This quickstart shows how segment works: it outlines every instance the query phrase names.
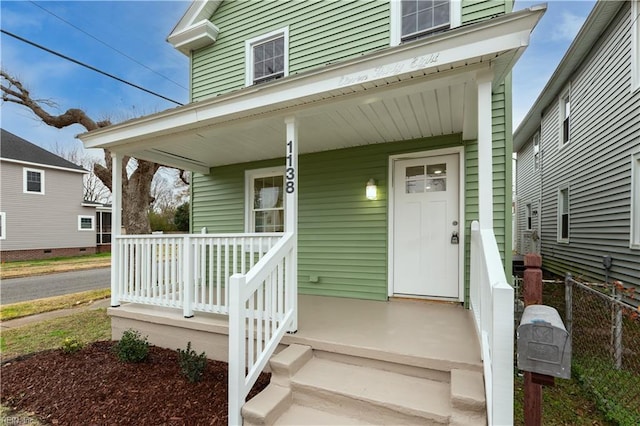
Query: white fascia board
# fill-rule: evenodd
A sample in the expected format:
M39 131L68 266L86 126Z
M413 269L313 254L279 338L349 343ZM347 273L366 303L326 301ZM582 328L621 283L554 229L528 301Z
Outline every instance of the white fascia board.
M210 45L216 42L219 31L218 27L217 27L207 19L204 19L180 31L172 33L166 40L182 53L190 57L190 52Z
M202 20L211 18L219 6L222 2L222 0L193 0L181 18L175 26L167 38L170 38L176 34L181 32L194 25L194 23L199 22Z
M359 86L363 83L419 72L426 74L435 73L445 65L463 62L471 58L493 56L509 51L520 49L528 45L530 34L546 9L542 7L527 9L475 24L458 28L442 34L380 51L361 57L303 73L262 85L256 85L231 93L145 117L79 135L86 148L108 147L113 148L149 138L197 128L251 115L277 105L352 86Z
M29 166L33 166L42 168L53 169L71 172L85 174L89 174L90 172L84 169L81 170L77 169L72 169L63 167L44 164L13 159L5 158L0 158L1 161Z

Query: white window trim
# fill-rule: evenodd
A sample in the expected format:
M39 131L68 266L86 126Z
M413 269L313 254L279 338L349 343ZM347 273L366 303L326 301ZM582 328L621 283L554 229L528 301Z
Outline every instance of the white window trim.
M34 194L45 195L45 171L41 169L23 167L23 193L30 194ZM27 191L27 172L36 172L40 173L41 179L41 191L37 192L33 191Z
M0 223L1 229L0 240L5 240L7 231L6 228L6 213L4 212L0 212Z
M401 23L402 13L402 9L401 0L390 0L390 46L399 46L402 42L402 27ZM461 0L450 0L450 28L455 28L461 26L462 16L462 9Z
M532 141L534 167L534 171L540 171L541 167L541 136L539 131L534 134ZM536 143L537 140L537 145ZM537 162L536 160L537 157Z
M566 184L558 187L557 196L557 243L570 243L570 230L571 214L570 191L570 186ZM567 199L569 204L568 209L568 221L567 225L568 227L567 231L568 237L566 238L562 238L562 218L561 199L561 195L563 190L567 190Z
M532 203L526 203L525 208L525 230L530 231L533 229L533 207ZM531 226L528 225L531 224Z
M631 0L631 24L632 40L631 44L632 48L631 57L631 91L634 92L640 88L640 0Z
M245 41L245 85L250 86L254 85L253 78L253 46L259 44L278 38L282 36L284 39L284 77L289 76L289 28L288 26L253 38Z
M631 216L630 231L630 248L633 249L640 250L640 151L631 155L631 207L630 212Z
M78 230L81 231L95 231L95 216L87 215L78 215ZM90 219L91 221L91 227L90 229L84 228L82 228L81 223L82 223L82 219Z
M259 178L275 176L284 176L285 170L281 165L280 167L275 167L247 170L245 172L245 233L255 233L255 226L252 207L253 203L254 185L255 179ZM286 197L283 197L284 208L286 212Z
M559 144L560 148L569 145L571 141L571 111L574 107L572 100L571 87L569 86L563 90L558 100L559 104ZM569 138L566 142L564 139L564 121L566 117L565 104L564 99L568 96L570 104L569 129Z

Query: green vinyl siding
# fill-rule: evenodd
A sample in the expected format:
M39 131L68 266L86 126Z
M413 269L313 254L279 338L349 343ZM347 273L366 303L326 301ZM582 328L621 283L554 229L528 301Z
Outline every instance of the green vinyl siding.
M462 25L484 20L491 17L511 12L513 5L513 0L500 1L498 0L462 0Z
M210 19L221 31L214 45L192 53L192 100L196 101L209 96L221 94L242 88L245 83L245 41L288 26L289 30L289 74L295 74L311 68L358 56L364 53L389 46L389 3L385 1L354 1L334 0L285 2L281 1L251 1L238 0L223 2Z
M511 122L511 75L494 92L492 98L492 116L493 126L492 139L493 185L493 219L494 232L505 270L507 278L511 277L512 272L511 209L512 195L511 172L512 135ZM479 219L478 196L478 148L477 141L465 141L465 231L465 306L469 305L470 252L471 234L471 222Z
M298 284L300 293L378 300L386 300L388 289L388 174L389 156L409 152L421 151L461 145L460 135L453 135L422 140L381 144L303 155L299 159L299 225ZM211 232L244 232L245 171L283 164L283 159L234 165L211 169L211 175L193 175L193 232L205 227ZM378 199L374 201L365 199L365 184L372 177L378 185Z

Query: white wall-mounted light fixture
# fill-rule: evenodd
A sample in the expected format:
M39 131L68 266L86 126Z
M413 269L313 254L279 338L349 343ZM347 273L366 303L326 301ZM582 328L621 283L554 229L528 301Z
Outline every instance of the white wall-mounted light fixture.
M370 200L377 200L377 187L375 182L372 178L368 180L366 187L366 198Z

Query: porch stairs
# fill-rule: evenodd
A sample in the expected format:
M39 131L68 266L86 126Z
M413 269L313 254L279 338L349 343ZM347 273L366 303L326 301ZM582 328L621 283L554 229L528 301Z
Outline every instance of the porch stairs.
M321 425L404 424L427 425L486 425L486 412L482 371L452 368L448 371L423 368L397 362L392 362L312 349L309 345L292 344L269 360L272 373L271 383L265 390L245 404L242 410L245 426L272 425Z

